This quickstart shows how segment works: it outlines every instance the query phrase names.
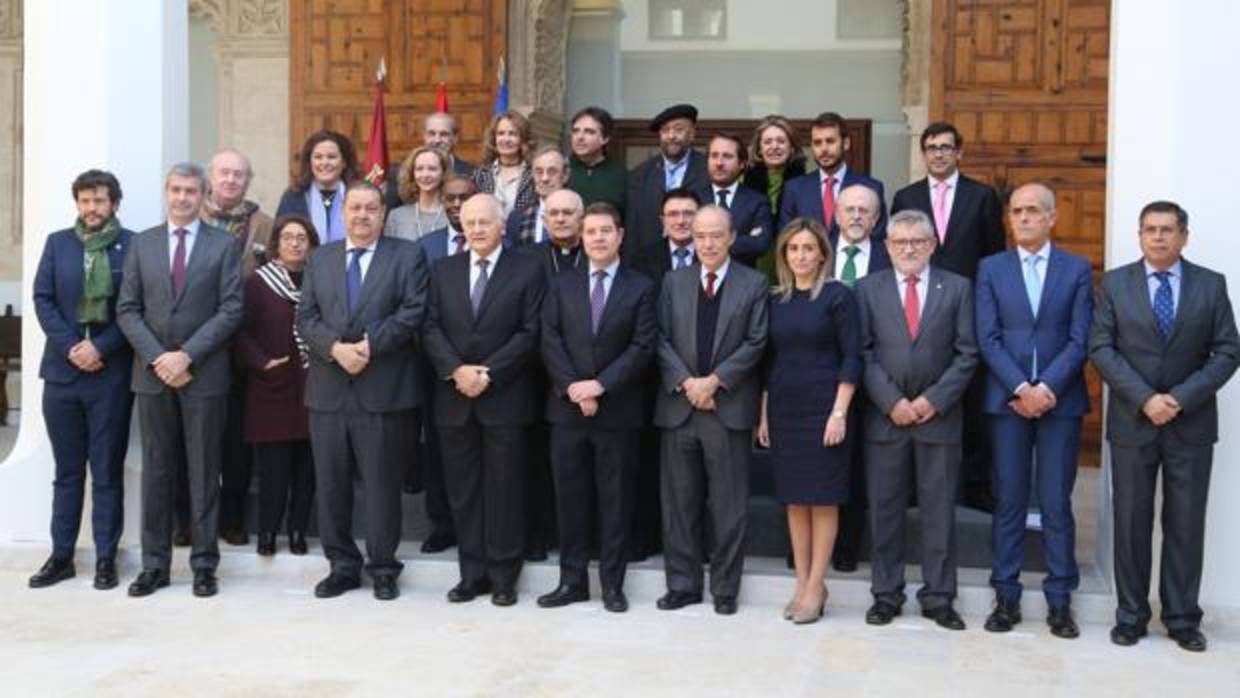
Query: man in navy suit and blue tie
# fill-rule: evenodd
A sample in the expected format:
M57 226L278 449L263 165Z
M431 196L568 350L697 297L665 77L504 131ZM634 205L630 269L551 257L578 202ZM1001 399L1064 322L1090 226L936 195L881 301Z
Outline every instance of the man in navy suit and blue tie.
M115 308L126 253L133 233L121 226L116 216L122 196L118 180L109 172L90 170L78 176L71 187L79 215L73 227L53 233L47 238L35 278L33 296L37 318L47 338L38 374L44 380L43 411L55 462L51 532L52 556L28 582L33 589L48 586L75 576L73 557L79 531L88 462L92 481L92 525L96 556L95 589L113 589L118 583L114 560L123 525L123 463L127 452L132 396L128 388L132 367L132 350L116 322Z
M781 230L796 217L808 217L823 223L833 241L839 232L835 219L834 210L842 189L855 184L870 186L878 195L880 203L878 220L874 230L874 239L880 241L886 237L886 215L884 185L877 180L849 169L845 161L851 146L843 117L833 112L824 112L816 117L811 124L811 148L819 170L795 178L787 183L779 212L777 229Z
M740 185L740 178L746 168L748 153L744 143L734 134L722 133L712 136L708 144L707 170L710 183L697 192L704 202L716 204L730 211L737 237L731 252L732 258L750 267L771 247L774 238L773 219L769 198L749 188Z
M1036 490L1042 515L1047 574L1042 585L1048 607L1047 622L1053 635L1070 639L1080 635L1070 610L1071 593L1080 581L1075 556L1075 526L1071 503L1083 417L1090 409L1083 368L1093 307L1090 261L1051 245L1050 234L1055 222L1055 193L1040 183L1029 183L1012 192L1008 215L1016 248L987 257L980 262L975 288L975 321L980 352L988 369L983 406L989 422L996 506L993 520L991 585L996 591L995 607L984 626L988 632L1007 632L1021 621L1019 577L1024 556L1025 520L1032 490Z

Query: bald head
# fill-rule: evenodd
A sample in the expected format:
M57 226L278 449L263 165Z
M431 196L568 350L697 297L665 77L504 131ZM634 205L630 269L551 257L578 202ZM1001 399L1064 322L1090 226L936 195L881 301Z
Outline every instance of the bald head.
M708 205L699 209L694 216L692 226L694 250L699 261L706 270L713 272L725 264L735 237L732 225L732 218L728 210L716 205Z
M228 210L242 204L252 176L251 162L244 154L234 148L225 148L216 152L209 161L207 168L207 177L210 200L220 209Z
M881 204L878 194L872 188L862 185L852 185L842 189L835 206L834 218L845 241L854 244L859 243L870 236L878 220Z
M553 244L567 248L575 247L580 239L583 218L584 204L580 195L570 189L559 189L549 194L544 201L543 223Z
M1055 199L1054 192L1044 184L1033 182L1018 187L1009 198L1008 216L1013 239L1018 246L1032 253L1041 249L1050 238L1051 231L1055 223Z
M502 240L504 224L503 207L497 198L490 194L480 193L469 198L462 206L460 215L462 230L472 251L479 256L484 257L489 256L499 245Z

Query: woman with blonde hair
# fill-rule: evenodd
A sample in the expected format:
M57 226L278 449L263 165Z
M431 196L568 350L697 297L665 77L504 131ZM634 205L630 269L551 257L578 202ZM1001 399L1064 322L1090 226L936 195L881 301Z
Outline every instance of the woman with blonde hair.
M832 253L824 227L812 219L798 218L790 222L778 236L775 248L775 266L778 283L772 290L764 390L758 436L760 444L770 449L777 499L786 506L796 577L796 591L784 610L784 617L800 625L820 619L828 594L824 580L838 529L839 507L847 498L853 426L848 424L849 406L863 373L858 305L849 288L831 279Z
M414 241L429 233L446 227L448 223L442 200L443 183L451 165L449 157L441 150L433 146L424 145L411 152L399 168L398 187L401 198L405 204L389 212L383 234Z
M749 166L743 178L743 185L769 198L774 216L778 219L785 184L792 179L806 173L806 157L802 146L791 123L783 116L771 114L762 118L754 129L749 148ZM758 268L773 277L774 265L774 253L770 252L759 259Z
M510 110L496 115L484 133L484 145L482 161L472 174L478 193L487 193L495 195L502 205L505 218L515 209L524 210L539 203L530 166L531 156L536 146L528 120L518 112Z

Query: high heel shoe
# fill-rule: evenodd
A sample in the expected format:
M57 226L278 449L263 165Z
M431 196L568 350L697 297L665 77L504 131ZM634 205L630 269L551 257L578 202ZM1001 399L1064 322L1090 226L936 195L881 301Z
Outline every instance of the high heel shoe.
M815 607L807 608L803 607L796 609L791 619L793 623L798 625L805 624L811 624L816 622L824 615L825 598Z
M783 619L788 620L792 620L796 611L797 605L795 595L784 607L782 615Z

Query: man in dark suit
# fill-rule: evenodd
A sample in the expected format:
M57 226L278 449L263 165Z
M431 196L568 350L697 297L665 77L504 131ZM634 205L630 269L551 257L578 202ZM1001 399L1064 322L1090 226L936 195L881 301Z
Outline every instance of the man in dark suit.
M952 123L934 122L923 131L920 142L929 177L900 189L893 198L892 211L919 210L933 220L937 239L936 251L930 262L937 267L973 280L981 259L1004 250L1006 242L1002 206L997 192L991 187L961 174L958 167L964 150L962 136ZM985 389L985 374L979 371L966 393L964 406L966 414L964 430L963 503L976 509L991 511L994 507L991 483L990 442L982 407Z
M631 171L628 177L625 215L626 233L621 254L630 255L658 239L661 229L659 222L659 205L665 192L680 187L696 191L708 185L706 158L692 148L698 112L692 105L678 104L663 110L651 121L650 130L659 134L659 152Z
M191 517L193 592L196 596L214 596L218 590L218 511L222 446L231 371L228 342L242 318L242 291L237 247L229 233L202 223L198 218L206 188L205 173L196 164L180 163L170 169L164 182L168 221L135 236L125 260L123 280L116 309L118 324L135 351L131 388L136 395L143 453L142 488L142 571L127 592L132 596L146 596L169 584L176 474L181 467L188 473Z
M1045 560L1048 573L1042 585L1049 609L1047 622L1053 635L1068 639L1080 635L1070 609L1071 593L1079 585L1071 495L1076 476L1082 421L1090 406L1083 370L1093 306L1090 262L1050 244L1050 234L1055 222L1055 194L1044 185L1033 183L1015 189L1009 203L1009 218L1017 248L984 259L979 268L975 291L975 324L981 355L988 369L984 410L989 417L997 504L992 527L992 584L996 595L995 607L985 624L986 631L1005 633L1021 621L1019 576L1024 558L1026 516L1035 481L1043 523Z
M834 212L841 190L858 183L870 187L877 193L880 203L878 220L874 230L874 240L882 240L886 235L886 217L884 185L878 180L850 170L845 161L851 146L843 117L833 112L825 112L818 115L811 124L811 149L819 169L791 180L786 184L778 217L777 230L781 230L794 218L805 217L820 221L828 231L829 239L834 240L839 234Z
M48 235L33 285L35 311L46 340L38 374L44 381L43 412L55 463L51 526L52 550L50 558L29 581L30 588L45 587L75 576L74 554L80 526L88 462L92 487L92 528L96 556L95 589L106 590L118 585L115 558L123 524L123 466L128 444L132 397L129 388L133 353L115 320L116 297L121 283L123 262L133 233L121 226L116 216L122 195L118 180L109 172L90 170L79 175L71 186L78 213L74 226Z
M1160 580L1161 619L1173 639L1186 651L1205 651L1206 639L1199 629L1202 613L1198 599L1202 568L1205 519L1213 451L1218 435L1217 393L1231 377L1240 361L1240 344L1224 276L1183 259L1182 250L1188 240L1188 215L1177 203L1158 200L1145 206L1140 214L1139 240L1143 259L1108 272L1103 279L1089 342L1089 356L1110 388L1106 434L1111 447L1115 526L1114 565L1118 607L1110 637L1116 645L1131 646L1144 636L1151 614L1149 595L1155 484L1162 470L1162 546Z
M729 251L736 238L727 209L709 204L698 211L693 222L694 244L700 264L675 271L664 279L657 308L660 335L657 353L662 379L655 412L655 425L663 429L662 488L665 563L668 591L658 602L659 609L671 610L702 602L703 514L712 518L715 546L710 556L712 597L716 614L735 614L743 566L743 548L748 518L749 466L753 432L759 417L760 386L759 365L766 345L768 284L765 275L742 265L730 263Z
M586 209L583 224L583 242L589 267L552 278L542 311L542 358L552 385L547 400L546 418L551 424L551 457L555 480L555 499L561 526L560 585L537 600L541 607L557 607L589 599L587 572L596 520L600 559L599 573L605 609L622 613L629 607L623 588L639 460L638 437L644 418L643 381L657 339L652 282L620 264L619 251L623 234L617 209L601 201Z
M547 241L549 237L545 203L548 196L566 187L569 177L567 162L557 146L550 144L544 144L537 149L532 157L530 166L535 190L538 196L538 204L522 209L514 209L507 219L505 226L505 242L507 246L518 247L542 243Z
M961 419L960 401L977 363L971 288L966 278L929 266L935 240L931 221L919 211L906 211L892 216L885 241L894 268L866 276L855 286L862 314L866 390L873 408L866 410L865 439L869 516L872 544L872 593L876 601L866 613L867 624L884 625L900 614L905 600L903 550L905 519L910 490L916 482L920 515L923 586L917 594L923 615L946 629L963 630L966 626L952 605L956 592L954 509L959 480Z
M740 178L747 165L748 152L743 142L734 134L715 134L709 141L707 153L709 184L697 192L703 201L714 203L729 210L738 237L731 252L733 258L750 267L772 246L774 237L774 224L769 197L741 185Z
M455 117L448 112L432 112L426 116L423 122L423 144L436 147L448 155L452 169L445 175L456 175L470 178L475 168L473 164L456 156L454 150L459 138L459 130ZM386 209L390 211L406 203L400 198L398 178L395 171L389 173L385 180L384 197Z
M658 288L667 273L696 263L693 245L692 220L701 204L700 196L686 188L680 187L665 192L660 203L660 219L663 234L658 239L647 244L632 255L632 266L653 280Z
M545 231L543 240L519 249L538 259L549 279L562 272L584 268L588 262L581 246L581 237L584 206L580 195L570 189L560 189L549 194L542 202L543 227Z
M314 457L319 533L331 572L315 586L316 598L332 598L359 586L364 559L352 536L354 494L352 468L359 472L366 503L366 565L376 600L393 600L400 594L397 579L404 565L395 557L401 534L401 454L410 411L419 408L423 391L414 352L415 339L424 319L428 272L423 250L414 243L382 235L384 212L382 192L366 181L350 184L344 200L345 239L317 247L308 261L296 316L296 328L309 347L311 362L305 391Z
M446 483L458 537L461 580L447 595L450 602L465 602L490 591L497 607L516 604L516 584L522 564L527 429L538 417L534 365L538 353L539 313L546 280L537 259L502 247L503 213L499 201L491 194L478 194L465 203L460 216L470 245L470 253L451 256L437 263L432 271L424 347L437 376L434 416L444 457Z

